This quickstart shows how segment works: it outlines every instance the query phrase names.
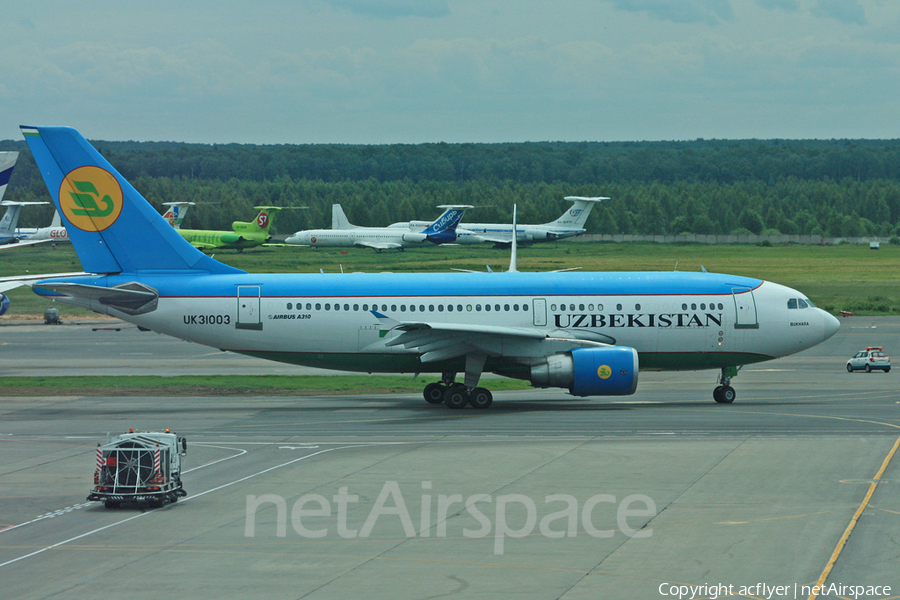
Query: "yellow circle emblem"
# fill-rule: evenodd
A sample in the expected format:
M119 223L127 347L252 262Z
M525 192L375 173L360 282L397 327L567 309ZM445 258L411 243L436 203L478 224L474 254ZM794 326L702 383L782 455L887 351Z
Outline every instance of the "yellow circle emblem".
M607 365L601 365L597 371L598 377L602 379L607 379L611 376L612 372L611 368Z
M120 215L123 205L123 195L121 187L115 177L104 169L93 166L83 166L73 170L65 176L60 186L59 197L60 206L65 216L73 226L83 231L96 232L103 231L112 225Z

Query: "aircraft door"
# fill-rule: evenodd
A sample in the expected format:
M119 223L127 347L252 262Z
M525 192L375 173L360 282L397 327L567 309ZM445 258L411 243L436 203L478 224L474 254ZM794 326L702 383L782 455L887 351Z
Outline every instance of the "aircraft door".
M535 298L533 301L533 325L535 326L542 327L547 326L547 303L546 299L540 298Z
M753 291L748 288L733 288L733 297L736 311L735 324L735 329L755 329L759 328L756 306Z
M237 291L237 300L238 304L236 329L263 330L260 311L260 301L261 291L259 286L238 286Z

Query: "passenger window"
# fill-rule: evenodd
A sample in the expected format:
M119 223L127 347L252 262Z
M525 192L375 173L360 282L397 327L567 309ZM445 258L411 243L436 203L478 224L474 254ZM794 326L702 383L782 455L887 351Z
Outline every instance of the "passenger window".
M288 302L286 306L287 310L291 310L293 307L292 303Z

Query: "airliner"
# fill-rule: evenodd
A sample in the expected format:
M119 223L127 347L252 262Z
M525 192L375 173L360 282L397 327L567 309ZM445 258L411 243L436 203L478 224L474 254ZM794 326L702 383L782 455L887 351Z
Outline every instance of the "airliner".
M18 158L19 153L14 151L0 153L0 206L5 207L6 211L0 221L0 249L7 249L13 244L28 245L22 242L26 234L17 229L18 220L23 206L38 204L46 204L46 202L20 202L2 201Z
M46 204L48 202L24 202L2 201L0 207L4 207L7 209L0 221L0 250L29 245L50 240L31 240L27 239L30 234L21 233L17 226L21 210L24 206Z
M434 222L423 222L422 226L405 230L393 227L363 227L351 225L339 204L333 205L332 229L317 229L298 231L286 239L284 243L317 247L356 247L371 248L378 252L388 249L403 250L410 247L445 244L455 242L457 238L456 228L466 210L473 207L466 205L449 205L439 206L445 210Z
M272 239L269 230L272 223L272 215L284 208L273 206L256 206L255 209L260 211L252 222L233 221L231 231L203 230L189 230L180 228L181 220L177 221L179 227L175 227L175 220L168 221L180 235L196 248L206 250L235 249L241 252L245 249L261 246ZM168 203L173 205L173 211L177 206L184 207L186 203ZM181 213L186 214L186 208L182 208Z
M54 215L50 225L47 227L39 228L28 234L24 238L25 241L34 243L41 242L51 242L56 243L65 242L69 242L68 233L66 229L62 225L58 210Z
M76 130L57 127L22 127L23 133L69 232L83 268L92 275L36 282L32 289L41 295L117 317L153 331L228 351L287 363L350 371L439 374L422 390L425 401L453 408L488 408L494 399L490 391L478 384L485 371L530 381L536 387L565 389L575 396L615 396L635 393L640 370L720 370L719 381L712 398L719 403L732 403L737 395L730 383L740 367L793 354L829 339L840 327L837 318L814 306L797 290L756 278L703 272L409 273L253 274L224 264L190 246Z
M585 232L584 226L596 202L610 199L606 197L592 197L566 196L565 200L573 202L573 206L555 220L547 223L534 225L519 224L515 227L517 242L521 244L554 241L579 235ZM510 223L461 223L457 230L458 238L455 242L463 244L490 242L500 247L507 247L511 244L513 227ZM390 227L411 228L421 226L421 221L393 223Z

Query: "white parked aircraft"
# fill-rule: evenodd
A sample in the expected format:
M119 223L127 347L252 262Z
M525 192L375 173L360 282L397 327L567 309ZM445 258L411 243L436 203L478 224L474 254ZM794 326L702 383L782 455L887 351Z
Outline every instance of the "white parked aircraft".
M564 388L576 396L632 394L637 387L639 368L658 370L720 369L722 379L713 393L715 401L728 404L736 398L730 381L740 366L789 355L820 343L840 329L835 317L811 305L801 292L756 278L708 273L662 272L249 274L214 260L188 244L77 131L66 128L22 127L23 133L66 225L84 269L94 275L39 282L32 288L41 295L115 316L147 329L221 349L288 363L361 372L440 373L442 379L425 386L424 399L453 408L490 406L493 396L478 383L484 371L528 380L535 386Z
M46 202L22 202L2 201L0 206L8 208L0 221L0 250L14 248L42 242L47 240L34 240L28 239L31 234L23 234L16 228L22 207L32 205L49 204Z
M36 229L33 233L27 234L23 239L29 243L48 242L58 243L63 242L69 242L68 233L65 227L62 226L60 217L58 211L55 212L50 226Z
M285 243L318 247L365 247L377 250L394 249L402 250L406 248L434 244L453 243L457 238L456 227L467 209L472 207L467 205L452 205L440 206L446 210L433 222L424 222L423 226L405 230L392 227L361 227L350 224L340 205L336 204L333 207L333 228L298 231L286 239Z
M518 224L515 228L519 245L540 242L553 241L579 235L585 232L584 226L596 202L610 199L606 197L590 197L568 196L564 199L573 202L573 206L555 220L547 223L535 225ZM489 242L502 247L510 245L512 239L513 225L509 223L461 223L457 230L458 238L455 243L465 244ZM421 221L393 223L390 227L405 228L412 228L421 226Z

